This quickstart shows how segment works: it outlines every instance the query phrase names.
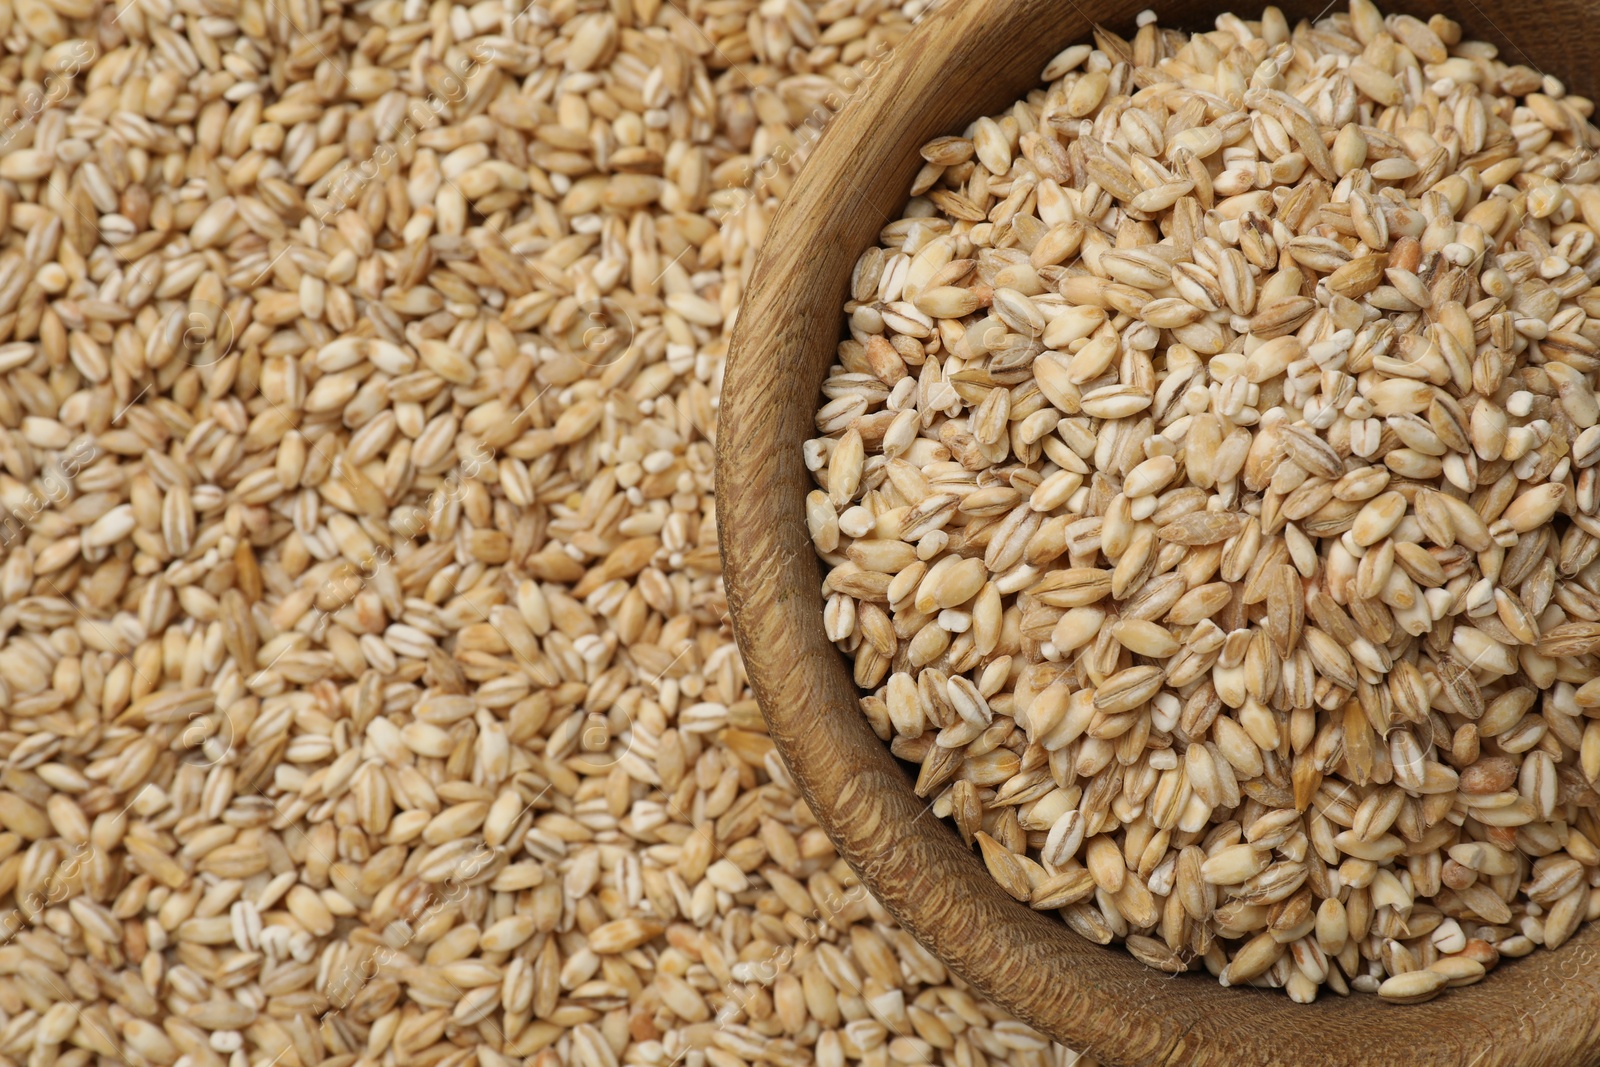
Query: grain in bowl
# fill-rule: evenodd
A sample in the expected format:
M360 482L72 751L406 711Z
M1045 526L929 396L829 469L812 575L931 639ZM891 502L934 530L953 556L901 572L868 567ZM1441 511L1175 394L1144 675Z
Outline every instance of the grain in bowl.
M842 340L804 457L817 482L805 518L824 561L827 635L852 656L866 714L897 755L919 766L916 790L980 849L993 877L1014 896L1164 971L1207 969L1223 983L1274 986L1307 1003L1325 987L1410 1003L1479 979L1502 959L1561 944L1600 909L1600 723L1594 652L1600 648L1600 409L1593 388L1600 357L1597 144L1590 100L1470 39L1448 18L1387 17L1358 0L1346 12L1291 28L1276 8L1193 36L1159 28L1148 12L1131 41L1107 32L1059 54L1024 101L926 145L905 213L856 264Z

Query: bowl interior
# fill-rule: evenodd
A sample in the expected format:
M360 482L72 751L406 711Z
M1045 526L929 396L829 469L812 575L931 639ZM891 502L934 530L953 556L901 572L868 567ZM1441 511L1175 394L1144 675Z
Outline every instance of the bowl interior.
M803 500L812 483L801 461L800 443L811 435L820 384L833 357L851 267L884 225L898 216L923 143L1006 106L1034 85L1046 61L1067 44L1089 40L1093 22L1128 34L1143 3L1102 0L947 0L891 56L880 59L833 121L771 227L739 317L725 377L718 445L719 522L732 617L747 671L775 741L825 829L864 881L901 923L979 990L1057 1039L1112 1064L1458 1064L1464 1067L1593 1062L1600 1053L1600 926L1589 926L1559 951L1504 964L1485 981L1425 1005L1397 1009L1370 997L1324 997L1311 1007L1294 1005L1281 993L1219 987L1208 975L1167 976L1141 966L1121 949L1095 946L1002 893L975 854L913 794L910 777L865 723L847 664L823 633L820 573L803 521ZM1600 8L1568 0L1530 5L1472 0L1434 5L1405 1L1380 5L1385 12L1444 13L1462 22L1468 35L1497 43L1506 59L1561 74L1571 91L1593 97L1600 74L1580 57L1600 55ZM1177 0L1160 9L1162 24L1199 30L1232 5ZM1332 4L1281 3L1290 20L1317 17ZM1252 18L1262 6L1254 0L1231 9Z

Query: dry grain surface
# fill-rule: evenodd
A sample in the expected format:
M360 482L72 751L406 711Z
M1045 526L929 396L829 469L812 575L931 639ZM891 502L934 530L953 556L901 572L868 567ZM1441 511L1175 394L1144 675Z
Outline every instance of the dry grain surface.
M1129 40L1105 30L1057 55L1025 100L925 146L908 205L855 267L842 339L803 458L817 480L804 517L824 564L825 629L853 661L866 715L894 752L919 767L916 789L978 849L995 879L1016 898L1165 971L1207 970L1223 984L1282 988L1297 1002L1358 991L1409 1004L1478 980L1502 959L1560 945L1600 908L1600 320L1600 164L1592 101L1470 39L1447 17L1384 16L1367 0L1294 27L1273 7L1252 22L1228 13L1197 35L1162 29L1147 11Z
M835 855L774 756L726 626L710 477L724 341L766 221L819 127L905 33L916 11L877 0L488 0L470 5L411 0L5 0L0 6L0 1000L0 1065L553 1067L1069 1063L1071 1056L968 993L881 912Z

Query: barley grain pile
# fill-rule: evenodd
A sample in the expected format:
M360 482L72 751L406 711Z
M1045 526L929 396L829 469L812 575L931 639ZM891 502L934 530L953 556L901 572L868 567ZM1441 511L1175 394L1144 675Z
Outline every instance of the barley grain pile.
M1408 1004L1479 979L1502 959L1561 944L1600 909L1600 407L1594 390L1600 365L1600 162L1590 100L1464 36L1449 18L1384 17L1366 0L1351 0L1347 11L1292 27L1271 7L1255 22L1226 14L1197 36L1161 29L1147 13L1131 41L1106 32L1057 56L1037 89L1007 111L927 144L906 212L857 264L842 341L805 458L817 480L806 517L824 561L828 635L850 654L876 730L920 770L916 789L980 848L991 873L1012 895L1161 970L1208 970L1224 984L1282 987L1296 1002L1353 990Z
M57 1065L457 1065L1051 1064L1067 1055L963 990L879 910L837 858L775 759L732 645L719 578L710 477L723 341L768 217L820 124L910 26L909 13L877 0L438 2L415 0L14 0L0 9L0 483L0 1064Z

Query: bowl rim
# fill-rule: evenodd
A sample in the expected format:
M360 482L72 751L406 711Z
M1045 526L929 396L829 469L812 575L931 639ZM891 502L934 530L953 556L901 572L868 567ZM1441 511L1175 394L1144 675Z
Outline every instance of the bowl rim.
M1087 0L1065 12L1056 0L944 3L864 79L831 122L767 231L732 334L716 442L718 527L732 624L748 676L776 746L806 801L842 855L898 922L977 990L1062 1043L1116 1064L1226 1064L1295 1062L1313 1064L1393 1063L1397 1046L1429 1061L1475 1067L1591 1062L1600 1054L1600 923L1589 924L1558 953L1539 953L1429 1005L1397 1009L1372 997L1324 998L1312 1006L1293 1005L1282 993L1221 988L1207 978L1171 978L1135 962L1123 949L1095 946L1003 893L973 852L914 795L905 772L864 718L847 665L823 633L819 567L803 519L803 498L811 483L799 456L834 342L851 265L899 205L927 136L955 130L1018 99L1058 48L1089 37L1091 21L1121 24L1145 4ZM1261 3L1224 5L1175 0L1173 25L1220 7L1259 10ZM1469 0L1465 22L1486 39L1497 35L1479 3ZM1383 10L1430 13L1439 7L1404 0ZM1280 5L1293 16L1321 8L1292 1ZM1519 997L1505 997L1507 971L1516 971ZM1589 5L1558 4L1571 19ZM955 83L965 94L934 92Z

